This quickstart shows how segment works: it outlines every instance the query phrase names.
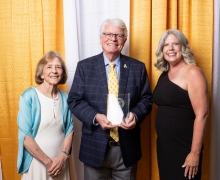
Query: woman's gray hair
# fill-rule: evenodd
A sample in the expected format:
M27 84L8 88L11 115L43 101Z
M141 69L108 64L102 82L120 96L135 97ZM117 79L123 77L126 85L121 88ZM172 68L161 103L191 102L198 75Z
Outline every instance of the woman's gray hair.
M184 34L180 31L176 29L169 29L163 33L160 39L157 50L155 54L156 54L157 60L154 64L155 67L159 70L163 72L169 70L169 64L165 59L163 55L163 51L164 43L169 34L173 34L178 40L181 46L182 54L183 58L185 62L186 63L190 65L196 65L196 63L194 59L194 55L189 46L188 41Z
M118 28L123 29L125 38L127 38L128 34L127 28L123 20L122 20L118 18L114 18L110 19L106 19L101 25L100 30L100 36L101 36L103 32L106 25L110 24Z

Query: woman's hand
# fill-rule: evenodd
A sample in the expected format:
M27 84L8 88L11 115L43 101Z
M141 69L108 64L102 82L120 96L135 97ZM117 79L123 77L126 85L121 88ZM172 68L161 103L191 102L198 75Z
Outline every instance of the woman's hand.
M184 176L185 176L186 178L187 174L189 179L194 178L198 171L199 161L199 154L197 154L190 152L186 158L186 159L182 167L185 168Z
M47 171L49 175L53 178L58 177L62 170L62 167L65 162L66 161L68 157L63 153L61 153L60 156L52 158L52 162L50 166L47 167Z

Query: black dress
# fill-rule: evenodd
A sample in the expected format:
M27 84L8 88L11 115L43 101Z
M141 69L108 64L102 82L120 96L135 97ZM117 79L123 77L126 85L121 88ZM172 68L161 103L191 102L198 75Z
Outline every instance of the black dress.
M156 119L157 145L157 152L158 164L159 168L160 180L185 180L189 178L184 177L184 172L185 168L182 167L188 154L190 153L191 149L194 122L195 116L189 97L188 92L169 80L167 71L166 73L162 73L154 90L153 95L153 99L154 103L158 105L158 109ZM200 163L197 175L192 180L201 180L201 162L202 152L200 158Z

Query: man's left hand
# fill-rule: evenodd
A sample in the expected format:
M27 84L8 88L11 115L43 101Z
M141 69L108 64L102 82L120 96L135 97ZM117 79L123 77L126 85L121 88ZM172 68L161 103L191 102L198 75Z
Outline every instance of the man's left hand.
M131 111L129 114L129 118L128 116L125 120L125 123L123 120L120 126L122 128L127 130L132 129L136 126L136 119L133 113Z

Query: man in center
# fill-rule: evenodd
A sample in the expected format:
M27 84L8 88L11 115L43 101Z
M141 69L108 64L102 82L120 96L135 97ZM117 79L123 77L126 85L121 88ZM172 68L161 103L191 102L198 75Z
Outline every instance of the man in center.
M82 134L79 158L84 164L84 180L135 180L136 178L137 164L141 157L140 126L145 117L151 112L152 106L152 95L149 84L147 72L144 63L130 57L120 54L123 48L127 38L128 32L125 24L121 19L116 18L104 20L100 28L100 43L104 52L78 62L72 86L69 94L68 101L69 107L72 112L82 123ZM107 118L107 94L127 94L130 93L129 117L119 125L112 124Z

